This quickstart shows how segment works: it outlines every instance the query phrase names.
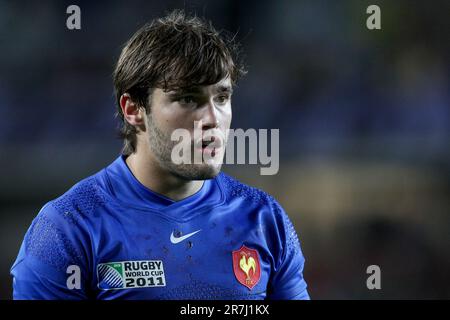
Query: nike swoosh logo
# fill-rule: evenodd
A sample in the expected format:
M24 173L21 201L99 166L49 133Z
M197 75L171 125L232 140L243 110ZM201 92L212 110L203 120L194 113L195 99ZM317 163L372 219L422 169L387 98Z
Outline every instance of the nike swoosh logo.
M197 233L201 231L202 230L197 230L197 231L190 233L180 237L175 237L172 231L170 238L171 243L176 244L177 244L192 236Z

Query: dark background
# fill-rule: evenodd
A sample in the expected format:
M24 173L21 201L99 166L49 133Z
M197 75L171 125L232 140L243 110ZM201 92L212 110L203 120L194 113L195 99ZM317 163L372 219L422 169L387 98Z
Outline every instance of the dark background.
M79 180L98 171L119 156L121 143L116 137L115 105L111 75L122 46L138 27L174 8L184 8L212 20L217 29L223 28L236 33L244 48L249 74L240 82L233 99L233 128L280 128L280 172L274 176L259 176L259 166L227 166L223 169L244 182L261 188L275 196L290 215L298 232L306 258L305 275L313 299L411 299L450 298L450 159L449 22L450 1L285 1L128 1L35 1L0 1L0 298L11 299L11 280L9 272L27 228L44 203L58 196ZM375 3L381 7L382 30L369 31L366 27L366 7ZM372 264L380 265L382 290L369 291L366 286L366 267ZM81 9L81 30L66 29L66 7L76 3Z

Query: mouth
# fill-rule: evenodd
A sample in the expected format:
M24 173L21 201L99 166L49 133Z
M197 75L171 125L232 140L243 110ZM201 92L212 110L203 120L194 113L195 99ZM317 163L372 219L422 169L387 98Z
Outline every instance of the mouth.
M221 150L222 146L222 140L217 136L210 136L208 137L203 139L197 144L196 145L198 150L201 150L202 154L207 154L213 157Z

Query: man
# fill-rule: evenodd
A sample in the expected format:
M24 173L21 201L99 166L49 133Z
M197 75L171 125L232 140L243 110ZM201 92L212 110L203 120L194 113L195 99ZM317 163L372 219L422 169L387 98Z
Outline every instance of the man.
M12 271L15 299L309 299L303 274L304 260L296 233L287 215L272 197L259 190L247 186L220 172L231 116L231 98L233 87L240 76L245 73L239 62L236 45L199 18L187 17L179 10L138 30L125 46L113 74L124 143L122 155L100 172L78 183L62 196L44 205L27 232ZM176 162L173 151L180 141L173 141L172 135L179 128L192 135L184 143L190 156L202 158L200 162ZM202 139L193 138L199 130Z

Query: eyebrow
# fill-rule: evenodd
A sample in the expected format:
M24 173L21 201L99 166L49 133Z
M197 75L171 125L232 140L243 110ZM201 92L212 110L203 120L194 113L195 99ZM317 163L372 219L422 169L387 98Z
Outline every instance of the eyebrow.
M194 86L192 87L184 88L176 90L170 93L171 95L190 94L201 94L202 90L200 86ZM234 89L230 86L223 85L219 85L215 90L219 93L227 93L232 94Z
M233 93L233 88L230 86L220 85L217 89L218 92L221 93L231 93L229 94Z

